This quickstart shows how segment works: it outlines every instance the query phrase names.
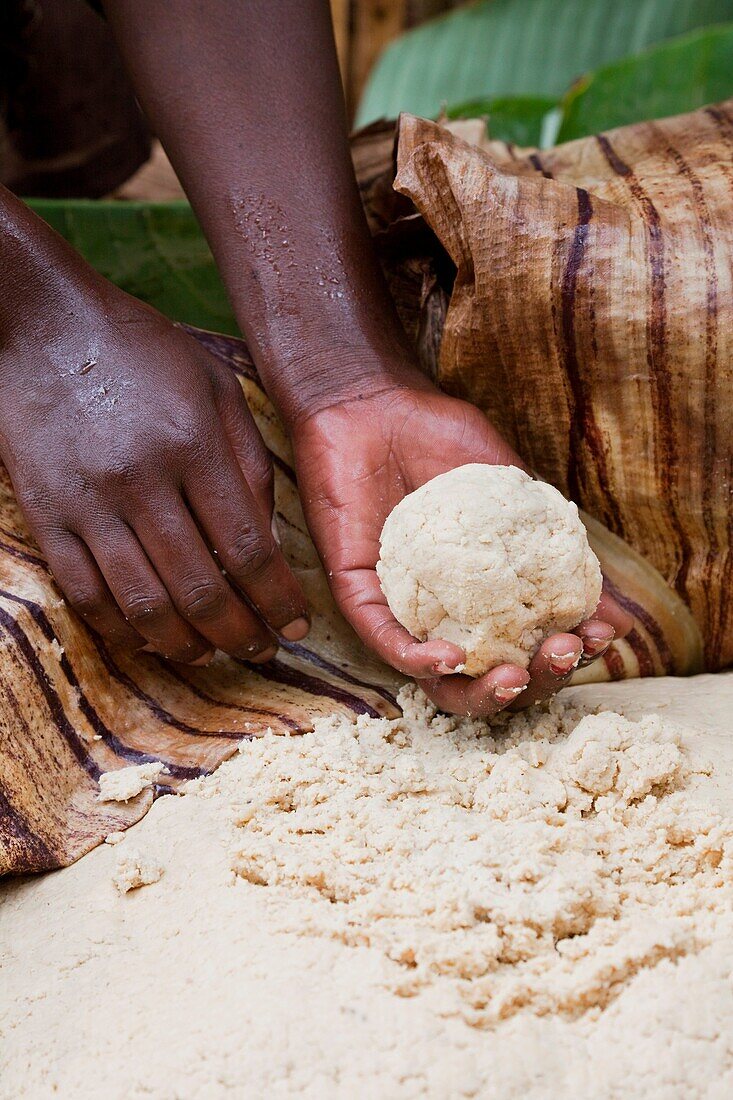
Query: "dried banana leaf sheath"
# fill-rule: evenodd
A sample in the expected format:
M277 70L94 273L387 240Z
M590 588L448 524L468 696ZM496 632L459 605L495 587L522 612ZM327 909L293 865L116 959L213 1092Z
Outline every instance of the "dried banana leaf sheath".
M496 143L469 144L435 123L403 115L398 134L396 189L411 199L456 264L456 278L445 319L437 371L439 382L448 391L478 404L533 468L646 558L689 606L703 636L706 668L719 669L733 661L733 235L733 100L680 117L631 126L538 153Z
M311 728L315 716L336 712L395 714L396 676L366 653L336 610L302 517L286 440L256 377L242 341L200 333L199 339L237 373L264 438L273 453L276 473L276 505L284 549L306 590L315 622L304 644L285 644L277 659L262 667L250 666L218 654L210 668L181 670L152 655L133 657L111 652L66 606L24 524L5 471L0 465L0 874L43 870L68 864L95 846L110 832L127 827L145 814L155 796L208 772L236 751L238 743L267 729L297 733ZM147 790L128 803L98 803L98 777L103 771L160 759L168 769L155 791Z

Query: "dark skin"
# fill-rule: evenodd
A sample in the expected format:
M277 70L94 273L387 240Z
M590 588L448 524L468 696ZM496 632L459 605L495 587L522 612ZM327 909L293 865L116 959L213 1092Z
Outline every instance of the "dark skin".
M397 500L437 474L468 462L522 463L477 409L442 395L419 373L394 311L375 260L351 165L327 0L215 0L107 0L105 5L144 108L179 174L211 246L257 368L293 441L304 512L339 606L365 643L395 668L418 679L438 705L454 712L489 715L504 706L535 701L561 688L578 659L593 659L630 626L629 617L605 596L593 620L546 640L528 671L506 664L475 680L451 674L465 655L447 641L417 642L393 619L374 572L382 523ZM271 532L273 472L236 382L190 338L148 308L107 284L6 191L0 197L0 448L25 513L67 598L88 623L115 643L152 648L174 660L205 664L215 648L261 661L273 655L278 634L296 640L308 633L307 606Z

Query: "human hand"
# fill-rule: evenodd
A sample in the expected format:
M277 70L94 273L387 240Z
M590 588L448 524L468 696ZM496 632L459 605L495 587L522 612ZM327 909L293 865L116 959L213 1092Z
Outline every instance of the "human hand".
M100 281L92 289L81 285L69 308L34 315L10 337L0 353L0 453L12 479L18 500L58 583L75 612L110 642L136 648L146 646L175 661L206 664L216 648L246 659L264 661L274 654L278 632L295 641L308 633L307 612L303 594L272 535L272 473L268 456L235 377L186 334L154 311Z
M508 705L527 706L557 692L566 682L579 661L597 660L615 636L623 636L631 627L630 617L609 597L604 594L593 619L580 624L573 633L555 634L544 641L527 670L506 663L475 679L451 672L466 656L458 646L442 641L418 642L393 618L375 571L382 527L389 512L403 497L440 473L471 462L522 465L521 461L478 410L466 403L447 397L421 379L413 386L395 386L362 398L350 397L303 419L293 432L297 471L307 522L322 558L337 604L363 641L387 663L417 680L438 707L461 715L488 716Z

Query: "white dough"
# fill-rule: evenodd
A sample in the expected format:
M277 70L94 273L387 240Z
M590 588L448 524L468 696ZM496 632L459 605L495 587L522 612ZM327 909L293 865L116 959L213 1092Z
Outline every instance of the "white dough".
M402 500L386 519L381 537L381 551L377 571L390 608L398 621L420 641L442 639L460 645L466 652L465 672L475 677L506 661L526 668L534 652L547 635L572 629L594 612L601 593L602 578L599 563L589 544L576 505L566 500L553 486L534 480L516 467L468 464L438 476Z
M159 881L164 872L164 868L157 862L140 851L135 850L126 852L121 856L113 874L112 879L115 888L122 894Z
M462 1100L575 1100L722 1100L733 1092L733 673L682 680L650 680L572 688L550 706L487 724L438 715L412 687L402 692L403 719L319 719L305 736L255 738L213 775L187 785L184 796L160 798L119 849L105 844L59 873L0 883L0 1099L209 1100L272 1097L276 1100ZM157 876L156 885L119 892Z
M161 762L149 762L143 764L118 769L104 773L99 778L99 794L97 800L101 802L118 801L126 802L135 797L153 785L162 774L167 774L167 770Z

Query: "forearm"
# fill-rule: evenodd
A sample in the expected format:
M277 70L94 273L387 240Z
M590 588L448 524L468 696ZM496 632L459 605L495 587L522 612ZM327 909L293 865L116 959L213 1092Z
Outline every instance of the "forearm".
M182 180L211 245L241 325L266 385L288 418L302 407L327 402L335 391L387 384L407 366L402 334L374 256L351 165L342 97L327 0L215 0L205 5L196 0L104 0L144 107Z

